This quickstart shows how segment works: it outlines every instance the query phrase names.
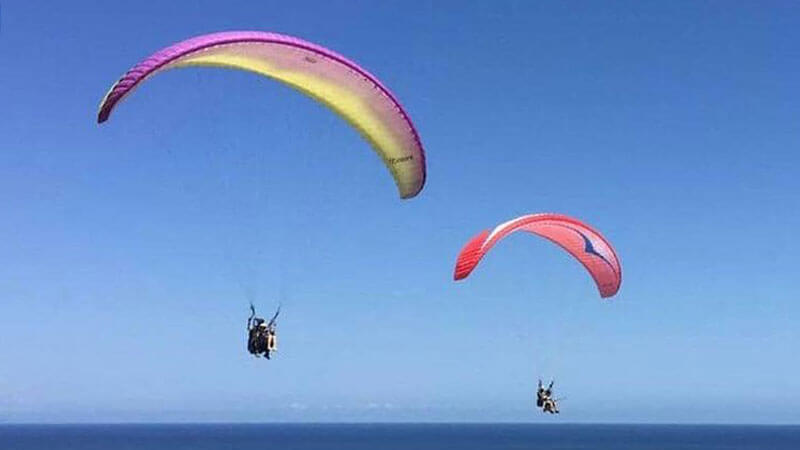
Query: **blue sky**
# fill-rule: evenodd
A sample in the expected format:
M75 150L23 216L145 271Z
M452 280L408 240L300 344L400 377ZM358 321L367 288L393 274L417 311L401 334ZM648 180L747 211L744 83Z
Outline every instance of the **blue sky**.
M0 20L0 341L0 422L172 421L543 421L530 404L536 377L556 377L564 400L562 421L799 423L800 415L798 270L800 98L800 10L791 2L342 2L144 2L128 3L72 1L45 5L4 0ZM365 142L339 118L303 95L251 74L203 68L161 74L133 95L102 128L95 124L96 105L110 84L133 63L164 46L194 35L235 28L277 31L320 43L350 57L381 78L399 97L417 126L427 150L429 178L420 197L399 201L391 178ZM616 245L626 275L619 296L602 303L588 274L556 246L529 236L512 236L496 248L466 283L451 282L453 262L462 244L476 233L519 214L548 211L571 214L599 228ZM268 363L245 353L244 323L250 298L267 314L281 300L280 355Z

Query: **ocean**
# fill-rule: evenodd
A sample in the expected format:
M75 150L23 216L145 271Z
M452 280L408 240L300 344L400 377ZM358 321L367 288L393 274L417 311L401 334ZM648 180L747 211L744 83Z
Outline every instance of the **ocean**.
M697 449L702 450L800 450L800 426L695 426L673 425L577 425L508 424L204 424L155 424L151 425L0 425L0 450L223 450L248 449L315 450L319 449L376 450L439 450L443 449L474 450L514 449L649 450Z

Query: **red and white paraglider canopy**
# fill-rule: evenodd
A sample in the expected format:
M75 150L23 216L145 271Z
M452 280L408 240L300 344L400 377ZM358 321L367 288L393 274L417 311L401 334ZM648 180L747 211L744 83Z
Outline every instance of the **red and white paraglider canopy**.
M620 262L612 246L597 230L578 220L564 215L547 213L541 214L526 215L501 224L490 231L486 230L475 237L464 246L458 257L454 274L454 280L462 280L472 272L486 253L498 242L507 236L518 231L525 231L545 238L557 244L583 264L595 281L602 297L610 297L616 294L620 288L622 275Z

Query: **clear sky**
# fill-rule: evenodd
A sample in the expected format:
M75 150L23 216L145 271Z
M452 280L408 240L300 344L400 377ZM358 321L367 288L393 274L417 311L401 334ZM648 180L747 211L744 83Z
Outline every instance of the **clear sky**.
M11 0L0 4L0 421L551 421L531 408L536 377L556 377L563 400L561 421L800 423L800 292L797 287L800 219L800 49L800 10L795 2L491 2L255 1L38 2ZM355 60L384 81L401 100L419 129L428 157L428 183L417 199L400 201L388 171L359 135L329 110L279 84L245 72L192 68L158 75L126 101L106 125L95 125L96 107L109 85L135 62L168 44L206 32L240 29L277 31L320 43ZM451 282L455 256L469 237L517 215L552 211L577 216L601 230L617 248L624 266L621 294L603 303L586 271L557 247L533 236L513 236L496 247L466 283ZM245 352L245 323L251 298L266 316L281 301L280 354L272 361L256 360Z

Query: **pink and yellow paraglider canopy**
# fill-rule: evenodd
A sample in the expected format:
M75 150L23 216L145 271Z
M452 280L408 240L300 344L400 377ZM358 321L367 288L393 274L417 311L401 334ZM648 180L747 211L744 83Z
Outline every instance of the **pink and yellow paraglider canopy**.
M500 225L489 231L484 231L468 242L461 251L458 257L454 273L454 280L462 280L472 272L486 253L498 242L507 236L518 231L525 231L545 238L559 245L584 265L593 278L603 299L617 294L621 284L622 274L620 262L611 244L597 231L588 225L576 219L558 214L534 214L520 217Z
M174 68L190 66L218 66L251 71L282 82L326 105L352 125L373 147L391 172L402 198L413 198L423 189L426 175L424 151L416 130L408 115L396 98L377 78L347 58L323 47L289 36L266 32L232 31L198 36L160 50L134 66L113 85L102 101L98 113L98 123L105 122L117 104L145 80L157 73Z

